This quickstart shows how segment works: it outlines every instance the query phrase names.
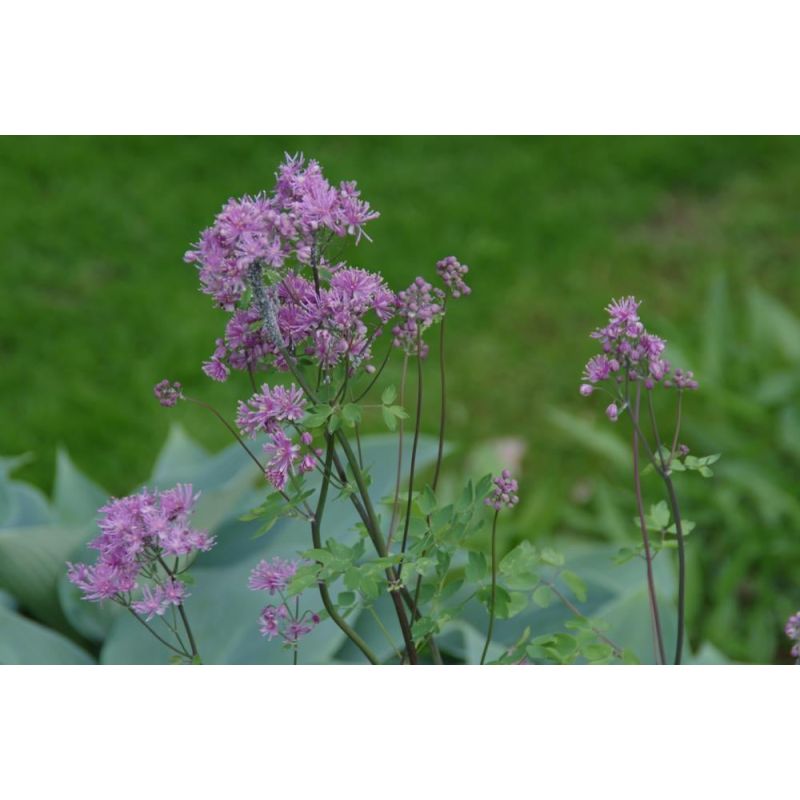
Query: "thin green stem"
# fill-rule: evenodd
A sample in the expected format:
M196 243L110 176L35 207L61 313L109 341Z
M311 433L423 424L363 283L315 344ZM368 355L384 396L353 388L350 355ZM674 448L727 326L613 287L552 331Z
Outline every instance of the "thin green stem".
M394 651L399 661L402 662L404 657L400 650L396 645L380 617L375 610L373 606L369 605L367 608L373 618L386 639Z
M440 377L440 418L437 457L432 485L432 488L435 493L438 483L443 457L444 442L446 422L446 406L447 402L446 387L445 341L445 323L446 317L442 317L440 325L440 342L439 355Z
M185 397L186 401L192 403L209 411L218 418L245 451L258 468L263 475L265 468L232 425L211 405L195 398Z
M340 428L335 435L341 445L354 476L364 507L364 519L367 531L379 555L383 557L387 555L386 544L383 539L375 510L361 470L358 465L356 457L345 434ZM393 570L389 569L387 573L390 583L390 595L395 607L410 662L416 664L418 659L403 601L393 589L399 582ZM312 402L317 402L313 391L293 358L282 344L276 343L281 354L301 387ZM358 505L353 496L351 497L358 510ZM413 599L409 596L408 601L413 603Z
M489 623L486 640L481 657L480 664L484 664L492 638L495 619L496 591L497 581L496 582L497 564L496 532L497 520L500 512L496 509L493 519L491 537L491 587L489 617Z
M403 535L401 546L401 554L406 553L413 500L413 496L417 449L420 435L423 399L423 378L422 359L420 353L421 344L418 332L417 361L417 387L416 410L414 437L412 443L408 489Z
M399 512L399 498L402 474L403 451L404 439L404 422L402 418L398 420L398 450L394 497L393 496L392 511L387 540L387 548L391 550L391 545L397 523ZM408 355L404 354L401 376L399 401L400 405L404 407L406 380L407 379Z
M676 494L669 470L669 465L664 459L652 399L652 391L648 394L650 418L655 437L662 468L660 474L665 485L667 492L672 514L675 524L678 549L678 628L674 663L678 666L681 662L684 636L686 580L685 544L680 511Z
M162 637L143 619L129 606L126 606L135 619L142 625L160 642L169 649L182 657L190 659L192 657L188 652L180 650L171 644Z
M186 612L181 602L177 607L180 616L189 641L192 660L199 660L199 653ZM174 580L175 576L166 563L160 554L157 557L159 563L171 580Z
M681 515L676 494L672 480L668 474L664 478L675 523L678 548L679 576L678 589L678 625L674 665L681 665L684 636L685 614L686 578L685 543Z
M682 403L683 391L678 389L678 394L676 418L676 425L670 455L670 462L674 459L677 451L678 444L682 421Z
M641 386L637 385L636 401L630 417L635 421L632 437L633 471L636 500L645 556L648 592L654 635L657 662L662 664L666 663L665 653L652 564L652 555L643 502L639 466L639 446L640 434L639 421Z
M393 348L393 345L390 341L389 347L385 355L383 360L366 387L353 401L357 403L367 395L380 377L384 369L387 364Z
M299 651L299 642L295 640L293 650L293 665L296 666L298 665ZM295 622L297 622L299 617L299 604L300 598L298 594L295 601Z
M381 662L360 635L346 622L336 609L325 581L319 580L318 587L323 605L332 620L355 646L359 649L371 664L376 665ZM332 437L328 436L325 465L320 492L314 516L311 522L312 541L314 548L321 549L321 523L327 498L334 452L334 443Z

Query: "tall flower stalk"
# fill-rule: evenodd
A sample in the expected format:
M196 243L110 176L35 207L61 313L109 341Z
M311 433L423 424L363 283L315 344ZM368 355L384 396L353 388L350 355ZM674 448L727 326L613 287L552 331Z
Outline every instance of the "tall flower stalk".
M696 468L703 473L712 457L705 459L707 463L680 461L689 449L679 447L683 392L697 390L698 384L691 371L675 370L664 357L666 341L647 332L639 317L640 302L633 297L626 297L619 300L613 300L606 310L610 316L607 325L594 331L590 336L601 344L602 353L591 358L586 366L580 391L581 395L588 396L599 390L610 396L612 402L606 407L606 416L614 423L627 411L632 423L632 458L637 508L642 539L643 557L646 563L647 586L657 662L663 664L667 661L652 565L654 555L642 495L639 461L640 446L644 448L649 464L663 482L673 523L668 532L674 534L678 557L677 632L673 664L682 663L685 621L686 579L685 536L682 517L672 477L672 471ZM676 424L670 448L663 446L653 401L653 392L659 387L676 395ZM652 446L641 426L641 402L643 389L647 394L647 407L653 439Z

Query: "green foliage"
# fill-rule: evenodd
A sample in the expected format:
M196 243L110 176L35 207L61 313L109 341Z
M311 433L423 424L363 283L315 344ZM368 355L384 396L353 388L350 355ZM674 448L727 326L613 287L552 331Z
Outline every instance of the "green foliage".
M97 506L106 500L105 493L84 477L64 454L60 462L58 502L49 503L39 491L8 477L18 461L6 459L0 462L0 663L90 663L97 653L103 663L168 663L169 655L131 616L112 604L86 603L65 577L66 560L91 560L93 555L84 545L97 534L94 522ZM219 538L214 550L199 556L187 577L193 591L186 605L205 663L286 663L287 655L277 642L268 642L258 634L258 615L265 599L247 588L248 573L261 558L292 555L298 542L310 541L308 522L293 513L298 502L290 503L271 524L269 536L252 537L277 508L271 497L257 506L263 484L246 454L235 444L216 454L208 454L177 426L170 433L148 485L167 486L184 480L203 491L197 514ZM321 551L310 551L314 560L329 560L328 569L341 569L346 561L357 561L365 549L347 498L330 501L325 521L338 536ZM344 636L330 620L324 620L301 645L304 663L323 663L362 658L347 651ZM374 492L386 493L394 482L394 467L390 454L396 445L396 437L363 437L363 455L372 472ZM379 559L357 565L350 577L361 597L375 595L387 563ZM334 594L356 624L363 614L363 604L341 581L344 590ZM424 467L435 456L436 442L421 438L417 460ZM299 570L297 579L313 589L320 564ZM295 502L315 494L317 486L310 480L309 488L295 487ZM320 606L318 594L310 590L303 598L303 605L315 610ZM339 558L338 567L330 559Z
M687 544L689 594L687 604L690 640L696 645L706 640L733 660L766 664L787 659L783 623L798 604L797 577L800 572L800 539L794 534L800 524L800 506L793 477L800 463L800 381L797 370L800 358L791 338L800 327L800 320L776 299L751 284L740 288L741 298L734 296L724 275L719 275L710 285L703 318L704 336L692 338L680 330L666 330L673 361L696 368L701 390L684 395L682 441L698 452L721 451L708 456L689 455L670 464L683 511L695 520L683 520L684 534L694 533ZM626 466L610 475L593 477L593 496L584 508L564 508L561 522L581 533L598 532L598 518L611 521L600 529L606 538L624 545L617 558L642 566L639 526L621 527L615 521L635 508ZM675 528L665 500L650 507L646 521L655 532L654 547L675 548ZM657 478L650 469L645 487L647 496L664 496ZM609 425L597 415L596 428L608 432ZM734 326L732 322L738 305L746 307ZM670 408L666 402L661 408L669 422ZM692 473L708 479L699 482Z

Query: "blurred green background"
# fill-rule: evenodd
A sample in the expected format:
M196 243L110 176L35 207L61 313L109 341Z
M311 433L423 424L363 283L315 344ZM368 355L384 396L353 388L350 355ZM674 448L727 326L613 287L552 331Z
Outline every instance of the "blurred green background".
M199 371L226 319L198 289L196 274L181 258L227 197L268 188L285 150L320 159L330 180L355 179L381 218L368 228L373 239L346 253L354 264L381 271L395 290L434 270L435 260L452 253L469 265L473 294L449 313L450 438L460 446L447 467L456 475L488 438L512 437L527 446L522 468L523 500L512 537L579 537L626 543L636 538L621 434L603 421L601 403L576 394L582 366L594 349L587 332L603 320L603 307L613 295L637 294L647 326L670 339L685 365L696 370L702 390L687 403L687 442L697 453L723 452L716 478L695 489L687 485L687 515L699 523L692 538L694 581L690 627L694 642L709 640L734 660L783 660L782 619L800 604L800 508L796 496L800 427L797 411L800 327L793 313L800 299L800 140L793 138L356 138L114 138L7 138L0 140L0 237L5 290L0 295L0 386L4 400L0 454L33 453L33 460L15 474L50 491L57 446L65 446L78 466L108 491L123 494L147 478L170 423L179 418L194 437L213 450L228 444L225 432L195 408L162 409L152 397L152 384L167 376L232 416L236 399L248 392L244 379L216 385ZM432 369L425 429L436 430L435 373Z

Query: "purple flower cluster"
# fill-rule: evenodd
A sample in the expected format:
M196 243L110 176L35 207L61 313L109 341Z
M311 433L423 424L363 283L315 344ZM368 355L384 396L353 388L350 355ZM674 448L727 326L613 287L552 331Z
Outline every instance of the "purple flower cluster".
M607 325L594 331L590 336L601 343L602 353L591 358L586 365L580 390L581 395L588 396L594 392L596 385L610 379L618 385L627 380L631 382L642 381L646 389L650 390L660 383L666 388L693 390L699 388L692 372L678 369L673 372L670 362L662 357L666 344L663 339L647 332L639 317L638 310L641 302L630 296L612 302L606 309L609 315L609 321ZM613 401L605 411L610 420L616 421L620 412L619 406Z
M306 404L302 390L291 384L288 388L281 386L271 387L264 383L260 392L253 395L246 403L240 401L238 406L237 423L243 434L252 437L261 431L274 432L280 428L278 423L286 421L298 422L304 417Z
M162 406L167 407L174 407L178 401L183 398L182 387L179 382L171 382L167 378L154 386L154 394Z
M207 551L214 545L214 538L206 533L192 528L189 521L197 499L191 485L180 484L172 489L162 492L147 491L112 501L100 509L101 518L98 523L101 533L88 546L100 552L94 565L68 563L68 579L82 590L84 599L95 602L110 599L130 607L148 619L163 614L170 605L179 606L187 596L185 585L164 570L163 556L183 556L199 551ZM133 595L142 579L147 580L138 599Z
M484 500L485 504L499 512L504 506L510 508L514 506L519 502L519 498L517 494L518 488L518 482L511 477L511 473L508 469L504 469L499 477L495 478L493 490L491 495Z
M313 436L306 431L300 434L298 442L286 434L281 424L300 422L305 414L306 401L301 390L292 383L288 388L281 386L271 387L264 383L260 392L256 393L246 402L239 402L237 423L244 436L254 437L260 432L269 433L269 439L263 449L268 458L265 473L268 481L279 490L283 489L291 475L308 473L315 468L317 459L321 456L321 450L312 448Z
M469 267L460 263L455 256L449 256L437 262L437 272L450 291L453 298L457 299L462 296L468 296L471 292L471 288L464 282L463 277L469 272Z
M283 490L290 476L304 474L313 470L322 454L322 450L311 448L313 436L307 431L300 434L299 443L293 440L280 429L272 433L269 440L263 448L268 460L265 470L266 479L278 490Z
M274 192L229 200L217 216L212 226L204 231L192 249L186 253L185 260L198 266L203 291L213 297L218 305L227 311L233 311L247 291L247 271L255 262L274 270L280 270L289 259L294 258L301 264L310 264L317 256L320 236L354 236L357 243L364 234L364 225L380 216L361 198L355 182L343 182L337 187L332 187L325 177L319 164L313 160L306 162L302 155L294 157L288 156L277 172Z
M800 660L800 611L799 611L788 619L785 627L785 633L793 642L793 646L791 650L791 655L799 660Z
M232 370L262 371L271 367L287 371L286 351L294 357L311 357L324 372L344 363L351 374L360 367L372 373L372 348L387 321L400 317L393 331L393 343L408 353L425 356L428 348L420 341L423 331L443 316L445 293L418 278L410 288L396 296L378 274L328 260L327 248L334 237L354 236L356 243L365 235L364 225L378 216L360 196L355 182L344 182L335 188L326 180L317 161L288 156L277 172L274 191L230 200L184 258L198 267L202 290L214 298L218 306L231 313L223 336L217 339L213 353L203 365L204 372L215 381L226 381ZM437 271L454 299L471 292L464 280L469 268L450 256L438 262Z
M440 321L444 313L445 294L440 288L435 288L421 277L417 277L409 288L398 293L396 300L396 311L399 321L392 330L394 345L410 355L417 355L424 359L428 353L428 347L422 339L422 334L434 323Z
M300 562L296 560L288 561L275 556L272 561L262 560L251 572L248 584L250 589L267 591L270 595L285 591L289 583L296 573Z
M395 297L380 276L358 268L340 267L332 272L326 285L317 290L313 282L293 273L289 274L267 292L277 330L276 338L263 323L263 315L256 306L237 310L228 322L224 338L217 340L215 351L203 368L207 375L218 381L226 380L231 368L240 370L265 368L272 364L282 370L288 369L275 338L289 350L315 358L323 369L330 369L345 361L351 371L363 365L368 367L372 354L372 345L381 332L381 325L393 317Z
M260 632L270 640L277 636L281 637L287 646L295 647L301 637L311 632L320 621L320 617L315 613L306 611L301 615L292 611L284 595L285 590L296 573L301 562L296 560L287 561L275 556L271 561L263 560L252 570L248 584L249 588L256 591L266 591L270 596L279 595L282 602L265 606L260 615Z

